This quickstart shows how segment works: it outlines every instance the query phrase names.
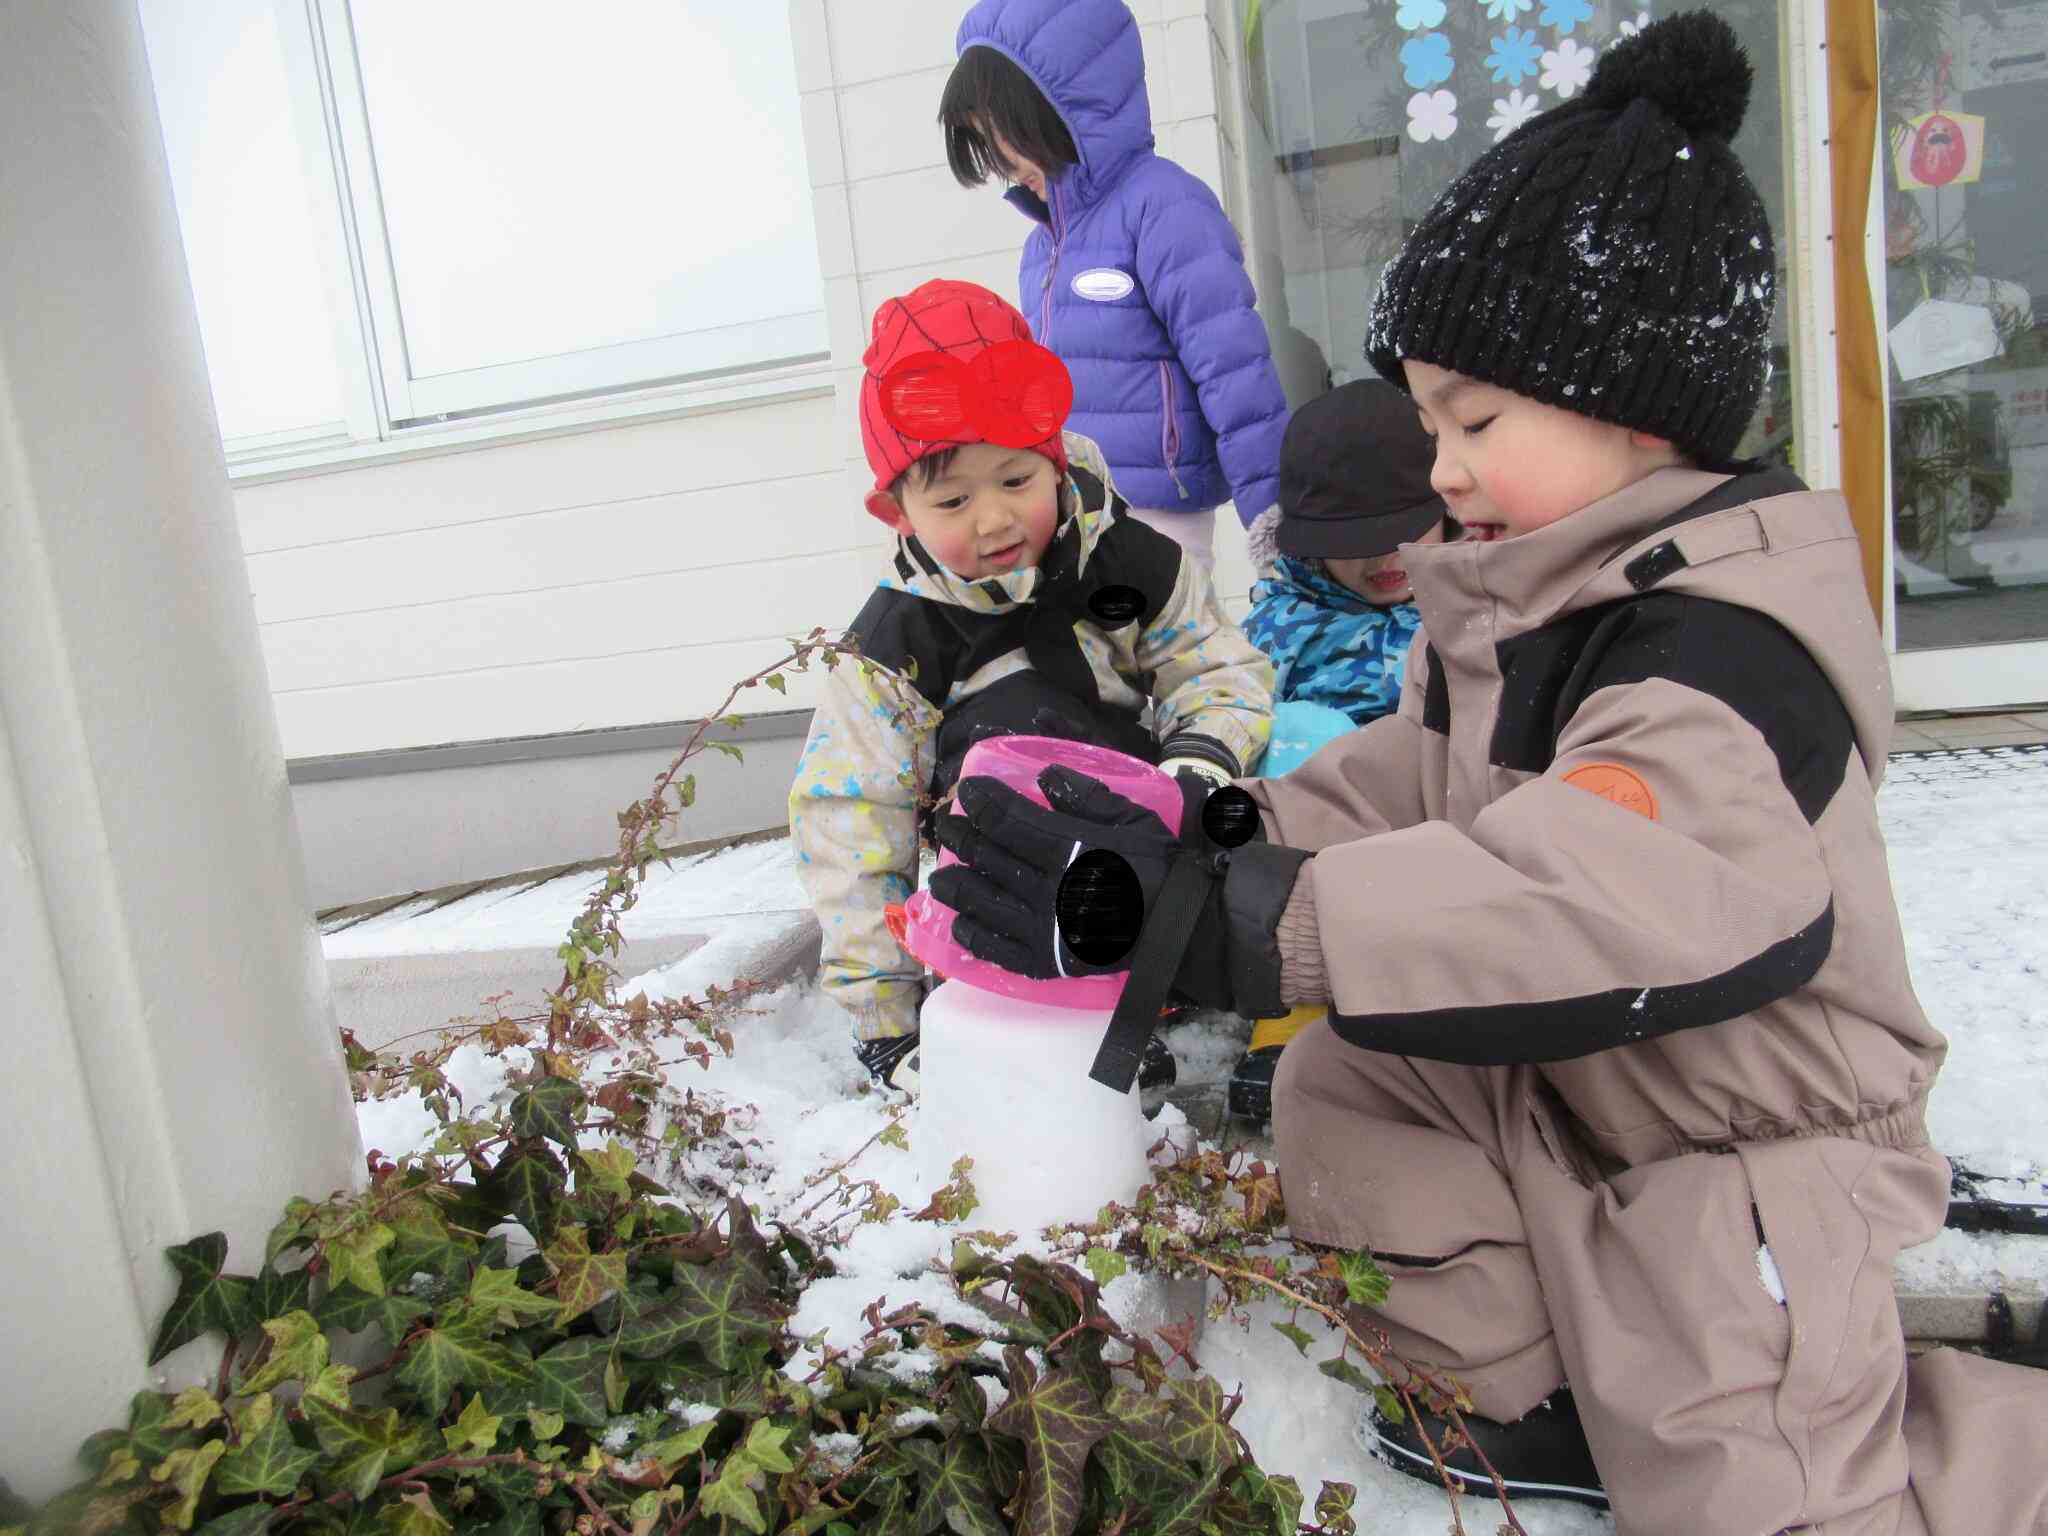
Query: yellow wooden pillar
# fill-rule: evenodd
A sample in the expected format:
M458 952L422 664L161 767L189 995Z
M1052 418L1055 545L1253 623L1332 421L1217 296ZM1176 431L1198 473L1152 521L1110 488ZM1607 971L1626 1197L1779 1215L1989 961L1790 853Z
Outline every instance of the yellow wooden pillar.
M1888 431L1882 387L1884 366L1865 241L1878 122L1878 62L1875 0L1826 0L1836 333L1841 485L1860 539L1868 594L1876 612L1882 617L1885 557L1890 521L1884 489Z

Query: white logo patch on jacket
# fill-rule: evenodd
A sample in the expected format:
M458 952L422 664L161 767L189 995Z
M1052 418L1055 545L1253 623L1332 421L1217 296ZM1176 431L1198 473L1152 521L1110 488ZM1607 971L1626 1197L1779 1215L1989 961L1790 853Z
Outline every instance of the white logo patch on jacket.
M1072 279L1071 288L1076 295L1097 302L1113 302L1128 296L1136 288L1132 275L1113 267L1101 267L1082 271Z

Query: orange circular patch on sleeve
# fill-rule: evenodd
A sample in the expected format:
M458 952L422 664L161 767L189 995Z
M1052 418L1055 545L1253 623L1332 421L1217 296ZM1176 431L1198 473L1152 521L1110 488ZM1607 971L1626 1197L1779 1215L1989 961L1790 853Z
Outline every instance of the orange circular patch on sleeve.
M1634 813L1654 821L1658 819L1657 803L1648 785L1630 769L1612 763L1591 763L1576 768L1564 776L1564 782L1598 796Z

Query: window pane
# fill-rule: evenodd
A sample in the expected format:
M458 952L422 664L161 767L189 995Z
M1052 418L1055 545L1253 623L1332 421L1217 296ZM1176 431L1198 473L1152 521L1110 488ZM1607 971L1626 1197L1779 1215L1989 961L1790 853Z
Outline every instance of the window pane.
M2038 149L2048 134L2048 7L1981 0L1914 0L1880 9L1880 65L1884 137L1890 146L1883 165L1896 631L1901 650L2048 638L2048 181Z
M227 440L333 425L344 415L331 310L323 286L304 153L296 132L273 0L143 0L141 9L169 165L222 435Z
M1286 0L1263 8L1263 92L1255 92L1246 136L1253 152L1255 196L1269 197L1285 274L1283 303L1265 289L1260 297L1291 399L1297 404L1331 384L1370 375L1363 354L1366 321L1380 274L1412 226L1457 174L1526 116L1559 104L1557 84L1583 81L1597 52L1662 8L1603 0L1456 0L1395 5L1362 0ZM1778 238L1779 282L1772 382L1740 450L1748 455L1788 460L1792 435L1786 259L1789 249L1777 0L1725 0L1714 7L1736 29L1757 71L1750 107L1734 146L1762 197ZM1411 119L1411 67L1429 79L1438 96L1422 119ZM1272 172L1260 185L1260 153ZM1404 67L1403 45L1419 45Z
M353 0L350 6L411 377L428 377L816 312L815 351L825 350L821 289L787 10L779 0L680 5L674 0L609 0L602 6L563 7L524 0Z

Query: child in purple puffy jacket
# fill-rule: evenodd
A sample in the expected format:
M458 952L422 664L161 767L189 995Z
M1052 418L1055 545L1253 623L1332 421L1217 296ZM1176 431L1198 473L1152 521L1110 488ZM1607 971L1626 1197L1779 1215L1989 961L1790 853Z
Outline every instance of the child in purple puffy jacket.
M1217 505L1231 499L1246 526L1277 503L1277 464L1288 411L1236 234L1214 193L1191 173L1155 153L1138 26L1122 0L980 0L958 31L959 59L943 95L939 113L955 178L972 187L996 176L1012 184L1006 198L1035 222L1020 262L1020 303L1038 342L1058 354L1072 375L1075 394L1070 426L1098 443L1135 517L1165 532L1207 565Z

